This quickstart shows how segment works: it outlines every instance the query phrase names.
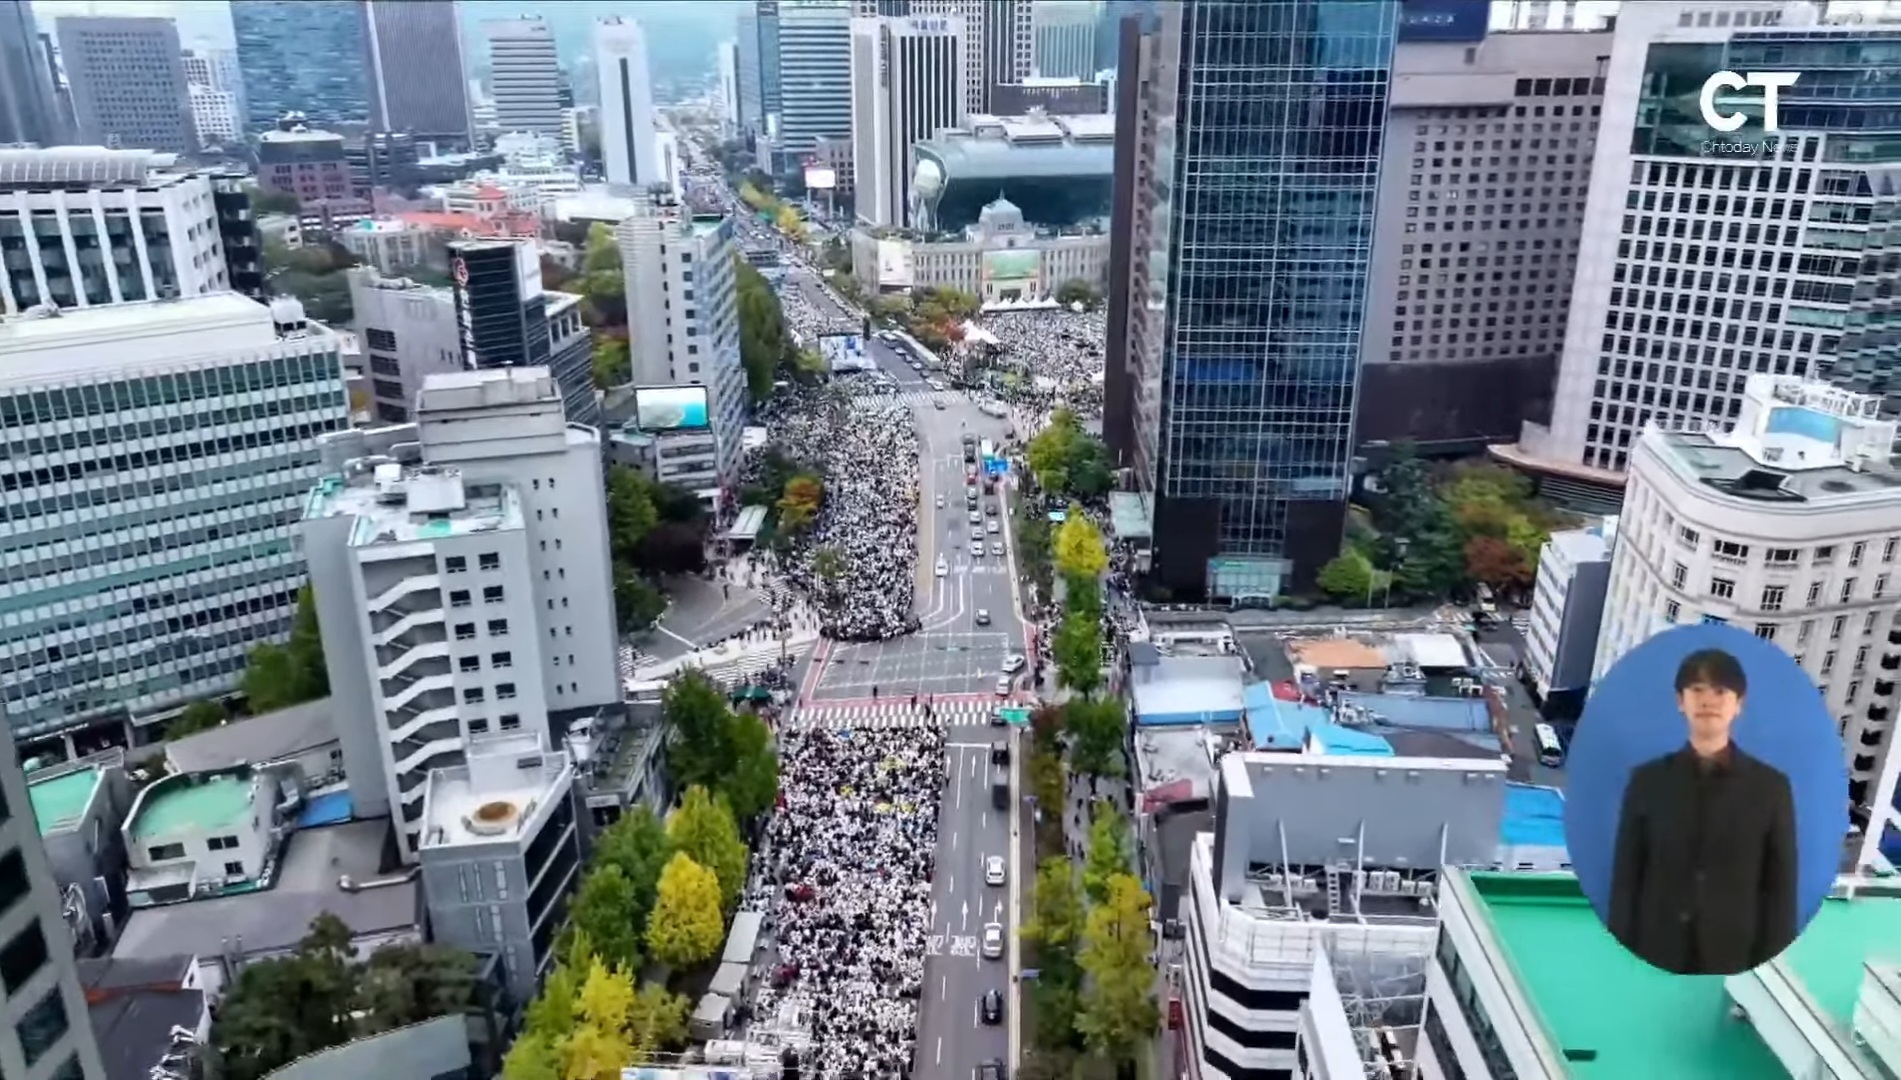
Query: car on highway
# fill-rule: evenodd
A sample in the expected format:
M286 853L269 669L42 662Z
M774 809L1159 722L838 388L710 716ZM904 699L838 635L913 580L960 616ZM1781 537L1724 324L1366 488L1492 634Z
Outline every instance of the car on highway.
M946 505L946 500L944 495L940 493L935 498L935 504L937 508L944 508Z
M1013 678L1008 674L998 676L995 686L995 692L998 697L1009 697L1013 690Z
M927 383L933 391L944 392L947 388L946 384L941 380L935 378L927 379Z
M991 518L986 521L985 526L987 533L994 535L1000 533L1000 525L996 518Z
M1004 927L999 923L992 922L985 925L982 932L982 953L985 958L992 959L998 959L1003 956L1004 948Z
M976 626L989 626L991 623L990 615L987 609L980 608L975 611L974 620Z
M968 516L970 524L974 526L978 526L982 524L983 518L981 514L976 510L971 510Z
M933 408L940 411L946 410L947 406L945 401L940 398L933 398Z
M1002 886L1006 880L1006 872L1004 858L992 855L986 859L984 872L986 885L991 886Z
M1001 671L1007 675L1014 674L1023 669L1027 661L1023 655L1013 653L1006 656L1001 665Z
M995 518L998 514L997 503L993 502L986 503L985 510L986 515ZM986 484L987 489L990 485L987 479Z
M975 1069L973 1080L1007 1080L1005 1063L1000 1059L995 1059L981 1064Z
M990 550L991 554L998 557L1002 557L1005 553L1004 543L1000 540L993 540L990 545Z
M936 561L935 568L935 575L939 577L947 576L948 572L948 566L947 562L943 556L939 556Z
M970 539L980 547L984 538L984 532L980 525L971 526Z
M993 1026L1001 1023L1003 1014L1003 998L999 989L991 988L985 992L980 1003L980 1013L983 1024Z

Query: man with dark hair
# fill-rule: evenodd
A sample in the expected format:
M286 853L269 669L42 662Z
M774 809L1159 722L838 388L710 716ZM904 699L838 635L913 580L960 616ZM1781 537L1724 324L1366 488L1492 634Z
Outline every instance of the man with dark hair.
M1675 682L1676 701L1689 730L1686 746L1634 768L1625 789L1617 835L1607 928L1633 953L1657 967L1680 974L1734 974L1754 968L1777 955L1794 940L1797 866L1793 799L1789 780L1777 769L1745 753L1731 741L1731 730L1747 694L1747 679L1739 661L1725 650L1705 649L1691 653L1680 664Z

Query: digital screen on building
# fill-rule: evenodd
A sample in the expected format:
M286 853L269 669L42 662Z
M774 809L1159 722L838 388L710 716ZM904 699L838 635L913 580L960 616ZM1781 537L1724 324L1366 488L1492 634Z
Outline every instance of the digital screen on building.
M1040 276L1040 251L1013 249L1009 250L984 252L982 256L983 276L986 282L998 286L1027 286L1035 282Z
M1397 38L1401 41L1475 42L1485 39L1490 19L1490 0L1401 0Z
M643 387L635 390L636 421L639 428L647 432L705 429L710 426L708 397L706 388L701 386L675 386L671 387Z

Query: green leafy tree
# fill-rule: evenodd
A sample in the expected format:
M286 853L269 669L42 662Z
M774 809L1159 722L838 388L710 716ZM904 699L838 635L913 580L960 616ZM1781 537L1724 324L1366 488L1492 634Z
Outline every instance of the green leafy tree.
M647 478L628 466L616 465L608 470L606 499L610 550L615 561L629 566L636 564L641 545L659 521L659 514L653 498L653 485Z
M733 731L731 739L734 755L720 789L734 816L740 820L750 820L765 812L773 806L779 791L779 765L770 729L760 717L750 712L736 713L732 721Z
M787 351L789 341L783 309L775 292L759 271L737 253L734 257L736 308L739 323L741 359L746 373L750 395L755 402L764 401L771 393L774 372Z
M669 748L669 760L676 783L715 790L733 758L731 711L725 696L702 671L690 669L672 679L663 697L662 714L676 736Z
M808 474L800 474L789 480L777 505L779 513L778 528L795 534L807 528L815 521L823 500L823 487L819 477Z
M658 901L648 924L646 938L648 950L657 962L674 967L695 965L717 954L721 947L724 934L722 892L721 885L713 871L699 864L683 852L678 852L667 864L659 880Z
M592 380L597 389L605 389L623 385L632 379L632 371L627 338L607 333L598 333L594 337L592 359Z
M642 917L649 913L641 911L634 883L615 864L595 865L587 872L570 904L568 929L570 934L582 934L594 956L614 965L636 971L641 963Z
M434 944L389 946L376 950L359 969L360 1026L365 1034L388 1031L469 1009L476 1001L477 963L472 953Z
M1087 309L1092 310L1100 305L1102 298L1100 291L1088 280L1080 278L1072 278L1062 283L1056 291L1055 300L1065 307L1080 303Z
M1084 696L1092 694L1102 683L1100 622L1086 612L1069 612L1058 624L1051 651L1058 675L1064 685Z
M329 695L328 676L313 588L307 584L300 590L289 641L286 647L296 673L298 702L314 700Z
M567 1080L616 1080L627 1063L634 1061L637 1050L626 1022L637 995L632 976L626 972L610 968L597 958L591 965L577 997L574 1010L575 1024L561 1041L562 1071Z
M1374 569L1366 556L1357 551L1350 550L1338 556L1322 567L1316 582L1322 591L1332 598L1348 600L1364 600L1374 588Z
M601 833L595 842L591 863L595 867L615 866L632 885L634 900L632 911L638 928L643 928L655 901L658 878L673 849L663 822L648 806L640 805L632 808Z
M843 558L837 548L831 545L822 545L813 551L811 563L813 573L823 581L834 582L844 571L845 567Z
M1092 906L1108 902L1115 877L1130 874L1134 868L1135 850L1132 833L1126 820L1112 808L1098 803L1092 818L1083 874L1083 890Z
M1053 558L1056 569L1067 577L1097 578L1108 566L1107 549L1100 531L1088 520L1079 507L1072 506L1063 522L1056 527L1053 538Z
M1039 748L1033 752L1029 762L1029 775L1032 792L1044 814L1057 814L1064 811L1067 781L1061 757L1051 749Z
M618 626L623 633L634 633L649 628L665 613L667 601L665 594L631 568L624 565L615 565L614 570L614 595Z
M748 852L739 835L733 812L723 798L710 794L707 788L696 785L686 789L679 806L668 816L667 833L675 852L686 853L696 864L712 871L719 885L721 903L729 908L737 902L744 885Z
M1074 1024L1079 1006L1081 970L1078 960L1087 913L1073 866L1065 856L1052 856L1039 863L1028 906L1031 913L1019 934L1032 949L1039 976L1030 986L1032 1006L1036 1009L1038 1041L1045 1046L1060 1046L1077 1042Z
M1124 874L1109 879L1105 900L1091 908L1085 926L1078 960L1086 975L1076 1025L1090 1051L1117 1064L1130 1062L1155 1030L1160 1019L1154 991L1157 973L1148 958L1151 944L1149 897L1136 877Z
M297 214L301 208L301 202L294 193L275 188L249 187L246 192L249 196L253 213L258 216L273 214Z
M1124 746L1126 729L1123 705L1117 700L1095 700L1072 698L1062 706L1064 728L1070 737L1070 763L1077 772L1104 778L1121 777L1127 773Z
M166 739L178 739L223 725L227 717L224 707L219 702L202 700L189 703L179 716L165 727Z

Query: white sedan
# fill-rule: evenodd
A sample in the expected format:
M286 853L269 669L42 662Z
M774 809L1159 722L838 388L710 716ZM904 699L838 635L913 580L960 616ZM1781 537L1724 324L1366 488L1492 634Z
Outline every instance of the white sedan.
M1006 878L1005 860L1000 856L991 856L986 859L984 873L986 885L991 886L1001 886L1005 884Z
M945 577L948 573L948 565L946 560L941 556L936 560L935 567L935 575L938 577Z
M1001 671L1006 675L1015 673L1023 669L1026 663L1026 659L1023 655L1014 653L1006 656L1001 665Z
M988 923L983 928L981 952L986 959L998 959L1002 957L1004 950L1004 927L999 923Z

